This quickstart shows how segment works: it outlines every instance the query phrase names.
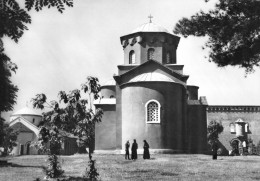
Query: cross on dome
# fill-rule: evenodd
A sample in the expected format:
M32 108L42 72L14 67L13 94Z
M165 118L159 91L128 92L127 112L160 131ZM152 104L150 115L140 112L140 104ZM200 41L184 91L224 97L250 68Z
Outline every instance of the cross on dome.
M150 23L152 23L152 20L153 16L151 16L151 14L147 17L150 19Z

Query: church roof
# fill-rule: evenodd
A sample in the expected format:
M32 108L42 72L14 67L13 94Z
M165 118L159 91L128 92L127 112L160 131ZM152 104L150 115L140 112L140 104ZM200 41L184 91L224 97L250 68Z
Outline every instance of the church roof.
M114 79L110 79L101 86L115 86L116 84L115 80Z
M20 123L27 127L27 128L31 130L38 136L39 132L39 128L33 124L29 122L29 121L22 117L17 117L17 118L11 121L10 124L11 127L18 123Z
M169 68L159 62L158 62L154 60L150 60L146 62L118 76L114 76L115 79L117 83L121 84L119 85L125 84L121 81L125 78L122 77L126 77L133 73L136 73L140 75L134 76L131 80L130 78L127 82L132 83L132 82L151 81L171 82L180 83L184 85L186 85L186 80L187 80L189 76L181 74L180 73ZM140 74L140 70L152 64L153 64L157 67L159 68L160 67L163 71L168 73L172 77L169 77L167 75L163 75L163 74L157 71L150 71L148 72L146 71ZM170 78L173 77L177 78L175 79L177 80Z
M129 82L144 82L155 81L170 82L175 82L174 80L161 73L157 72L146 72L148 73L144 73L137 76L129 80Z
M141 32L164 32L169 33L169 31L165 28L152 22L147 23L143 24L135 29L134 29L132 33Z
M30 115L43 116L39 113L38 113L34 110L27 107L25 107L12 114L12 116L21 115Z

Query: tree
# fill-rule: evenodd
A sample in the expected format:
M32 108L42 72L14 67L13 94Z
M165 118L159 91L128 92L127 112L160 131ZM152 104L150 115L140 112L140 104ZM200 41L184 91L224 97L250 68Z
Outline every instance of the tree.
M64 91L60 91L58 95L59 99L59 102L55 101L50 101L48 104L46 94L37 94L35 98L32 99L33 107L41 109L46 108L51 108L51 111L44 113L43 120L40 128L39 139L39 143L40 147L45 147L46 143L50 142L50 153L49 157L54 158L59 152L61 148L61 144L65 137L69 134L73 134L78 138L78 142L85 147L90 147L94 140L94 127L96 123L100 122L102 117L103 111L100 109L92 110L92 99L99 99L100 86L97 78L93 77L87 77L87 81L81 85L81 89L83 92L88 94L88 99L81 99L81 90L76 89L67 93ZM98 176L98 175L94 166L95 163L92 159L91 151L89 151L90 173L89 171L90 176ZM65 107L61 109L61 102ZM48 159L54 162L54 159ZM60 175L56 175L53 177L57 177ZM54 165L53 163L48 165ZM50 173L52 169L49 169ZM49 168L53 168L52 166Z
M208 139L209 143L211 141L217 141L219 137L219 134L223 132L223 128L224 129L222 124L220 123L222 122L218 122L214 120L213 120L208 124L207 131L208 135Z
M25 30L28 30L27 24L31 23L31 16L27 13L32 9L39 11L46 7L50 8L51 7L56 7L61 14L65 10L65 6L72 7L73 5L73 0L25 0L25 6L26 10L20 7L18 2L15 0L0 0L0 114L4 111L10 111L13 109L13 105L16 103L16 99L17 95L16 94L18 90L17 86L13 85L10 79L11 73L17 71L17 65L13 63L9 57L4 53L4 47L2 39L5 36L10 38L18 43L19 38L21 38Z
M3 156L7 156L13 149L13 147L17 146L16 142L17 138L18 132L14 131L10 126L3 121L6 121L2 118L0 118L0 147L4 147Z
M214 120L212 122L211 120L207 128L207 134L208 142L211 147L213 155L213 159L217 159L217 151L219 146L218 143L218 137L220 133L222 133L224 128L223 127L221 123L222 122L218 122Z
M204 48L209 49L209 61L215 62L220 68L228 65L237 66L244 68L246 74L253 72L255 67L259 66L260 58L260 0L220 0L215 6L215 9L208 12L201 11L197 13L189 18L182 18L175 26L173 32L176 34L181 34L185 37L192 35L199 37L207 36L208 38ZM207 2L210 0L204 0Z

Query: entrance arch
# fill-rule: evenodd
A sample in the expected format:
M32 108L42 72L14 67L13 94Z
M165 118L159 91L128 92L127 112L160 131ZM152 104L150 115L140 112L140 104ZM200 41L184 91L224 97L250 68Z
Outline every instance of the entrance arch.
M237 138L235 138L231 140L230 143L231 146L233 150L233 152L235 155L239 155L239 145L241 141Z

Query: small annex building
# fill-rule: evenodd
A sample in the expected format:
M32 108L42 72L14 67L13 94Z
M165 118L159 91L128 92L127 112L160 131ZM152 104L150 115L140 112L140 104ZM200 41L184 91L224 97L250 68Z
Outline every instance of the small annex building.
M161 26L151 22L138 26L133 32L119 38L123 49L124 57L123 64L118 65L118 75L115 76L101 87L101 99L95 101L94 103L97 108L102 108L104 112L102 122L97 124L95 130L95 150L113 150L117 152L123 152L125 143L128 139L131 142L136 139L140 149L137 151L142 152L143 140L147 140L150 146L150 152L171 153L179 153L183 152L192 153L205 153L207 149L207 121L206 112L207 102L206 97L198 97L198 86L188 84L188 75L183 74L184 65L178 65L176 55L180 37L174 35Z
M19 132L19 133L17 137L17 146L13 149L11 154L14 155L33 155L42 154L40 151L33 146L33 143L37 141L38 140L38 136L40 129L39 130L39 125L42 120L42 115L38 113L32 109L25 107L12 114L10 117L10 121L9 125L15 130ZM77 147L76 140L77 139L72 136L67 136L62 146L61 154L65 155L69 155L73 154L77 152Z

